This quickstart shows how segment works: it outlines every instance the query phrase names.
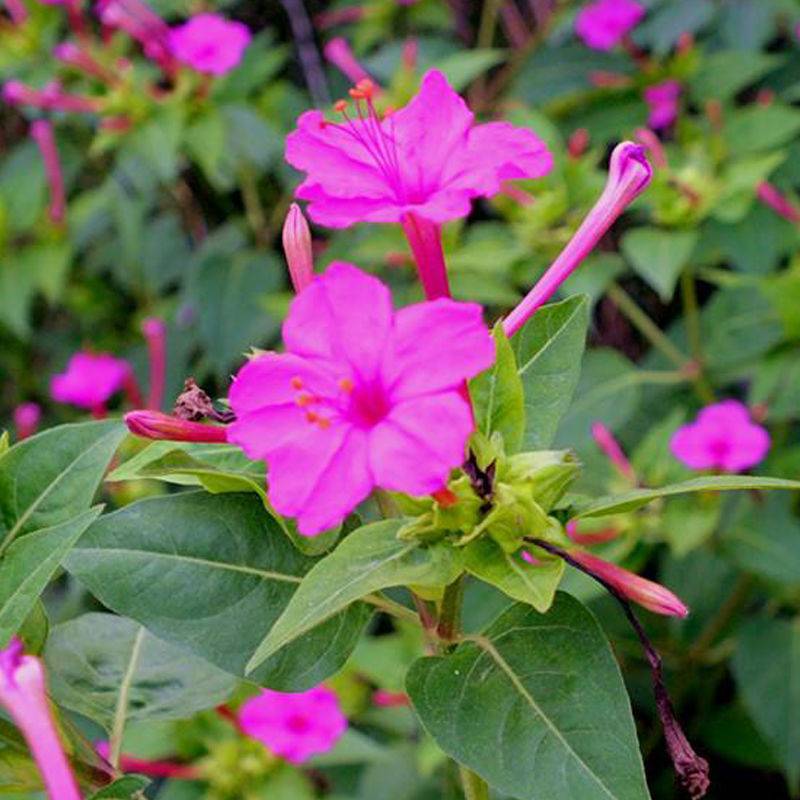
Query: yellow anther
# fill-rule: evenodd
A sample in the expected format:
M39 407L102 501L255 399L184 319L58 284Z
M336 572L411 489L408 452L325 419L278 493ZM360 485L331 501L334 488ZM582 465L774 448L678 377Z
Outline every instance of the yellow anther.
M303 389L303 381L299 376L295 376L290 379L290 384L293 389L298 390Z
M347 393L352 392L354 388L354 384L351 378L342 378L338 383L339 388L343 391Z

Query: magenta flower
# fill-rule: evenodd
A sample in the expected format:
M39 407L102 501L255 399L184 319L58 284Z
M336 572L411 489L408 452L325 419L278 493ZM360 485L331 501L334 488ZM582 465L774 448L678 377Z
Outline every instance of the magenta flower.
M17 440L20 441L33 435L37 432L41 420L42 412L41 408L36 402L23 402L14 409L13 418L17 434Z
M487 368L494 359L494 345L482 321L480 306L443 299L393 310L388 287L349 264L337 262L295 298L283 327L286 354L268 353L255 357L240 370L231 387L229 402L237 418L228 428L228 440L240 446L250 458L267 461L270 501L279 513L297 518L301 534L314 535L337 524L377 486L414 495L427 495L444 487L450 471L463 462L466 442L473 428L471 409L461 389L464 381Z
M170 52L179 61L200 72L218 76L226 74L239 65L245 51L251 40L251 33L245 24L235 21L231 21L220 15L211 13L204 13L194 16L185 23L170 30L168 40Z
M588 47L599 50L609 50L616 46L641 20L645 14L645 8L634 0L596 0L583 8L576 17L575 26L576 33Z
M336 693L323 686L318 686L307 691L293 694L264 689L256 696L245 702L238 712L238 721L243 733L263 743L271 753L294 764L302 764L314 755L327 752L332 749L347 729L348 722L340 707Z
M661 83L647 87L644 91L644 98L650 109L648 120L648 126L654 130L658 130L669 127L677 118L679 109L679 100L681 93L681 86L679 82L674 80L668 80Z
M537 310L553 296L558 289L582 262L625 209L646 189L652 178L652 168L647 160L643 147L629 142L621 142L613 151L610 159L608 178L602 193L571 239L554 261L529 292L502 322L506 336L512 337Z
M670 447L674 456L688 467L698 470L718 470L726 472L739 472L753 467L764 459L770 449L770 436L766 429L754 423L746 406L736 400L727 400L707 406L701 410L694 422L680 427L671 438Z
M472 112L439 71L431 70L424 76L419 93L405 107L380 120L368 96L357 97L359 116L352 119L343 109L344 123L327 122L319 110L306 111L299 119L297 129L287 137L286 158L290 164L308 175L296 192L298 198L310 201L309 214L316 223L336 228L347 227L358 222L400 222L410 212L437 224L468 215L473 197L497 195L506 179L541 177L552 169L552 157L543 142L531 131L500 121L475 126Z
M52 398L57 402L71 404L91 411L100 417L104 414L106 404L112 395L124 388L132 378L131 366L125 360L119 359L107 353L83 352L73 354L64 373L53 375L50 388Z
M51 713L46 691L45 673L41 661L37 658L23 653L23 646L19 639L13 638L6 648L0 650L0 704L9 714L25 738L40 772L46 790L51 800L82 800L79 790L60 741L58 732Z

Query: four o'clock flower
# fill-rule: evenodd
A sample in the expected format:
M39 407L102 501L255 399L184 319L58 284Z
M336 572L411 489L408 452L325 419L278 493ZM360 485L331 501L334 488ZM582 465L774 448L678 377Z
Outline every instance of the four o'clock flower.
M313 278L313 256L311 234L308 224L298 205L293 203L290 207L282 231L282 242L292 283L296 292L300 292L310 284Z
M302 764L314 755L325 753L332 749L347 729L348 722L340 707L336 693L323 686L318 686L307 691L298 693L286 693L265 689L256 696L245 702L238 712L238 724L244 733L263 743L272 754L294 764Z
M621 142L612 152L606 185L601 195L572 238L553 263L522 301L513 309L503 322L504 331L509 337L518 331L536 310L549 300L561 285L580 264L629 204L645 190L652 178L652 168L647 160L643 147L630 142Z
M553 158L542 141L533 132L501 121L475 125L473 114L441 73L432 69L424 76L419 93L404 107L381 119L372 101L376 88L369 82L363 82L350 92L356 104L356 116L350 115L343 100L336 107L343 117L342 123L327 122L319 110L304 112L286 143L286 161L307 175L295 195L310 202L308 212L315 223L340 229L359 222L402 223L416 260L428 299L450 295L438 227L441 223L468 215L474 197L490 197L502 191L504 180L541 177L551 170Z
M770 437L767 430L753 422L746 405L734 400L727 400L707 406L701 410L694 422L680 427L671 438L670 447L674 456L688 467L698 470L718 470L726 472L739 472L755 466L765 458L770 448Z
M168 46L173 56L179 61L202 73L218 76L226 74L239 65L245 51L251 40L251 33L245 24L235 21L231 21L220 15L211 13L202 13L191 18L185 23L170 30L168 38Z
M595 0L581 10L575 19L575 32L589 48L600 50L610 50L620 43L623 39L641 20L645 14L645 7L635 0Z
M50 201L48 213L50 219L53 223L60 224L64 219L66 204L63 174L59 158L52 125L49 120L39 119L31 123L30 132L31 136L36 143L42 156L50 192Z
M70 404L89 410L97 417L104 416L108 400L117 392L124 388L132 394L137 392L130 363L106 353L78 352L70 358L65 372L53 376L50 387L52 398L58 402Z
M37 764L50 800L82 800L77 784L62 746L46 693L46 683L43 665L38 658L24 654L21 641L14 637L5 649L0 649L0 706L6 710L24 737Z
M145 409L140 409L124 414L124 420L129 430L135 435L145 438L160 440L197 442L212 443L226 443L226 426L211 425L184 419L155 410Z
M229 403L237 418L227 429L228 441L239 445L250 458L267 461L270 502L279 513L296 518L303 535L314 535L337 524L376 487L422 496L444 488L451 470L464 462L466 442L474 427L470 405L460 389L464 381L487 368L494 360L494 347L477 304L459 303L445 298L393 311L389 288L350 264L334 263L295 298L283 327L285 354L267 353L253 358L237 373L229 393Z
M648 120L648 126L654 130L658 130L669 127L677 119L679 107L679 100L681 93L681 86L679 82L674 80L668 80L661 83L647 87L644 91L644 98L650 109Z

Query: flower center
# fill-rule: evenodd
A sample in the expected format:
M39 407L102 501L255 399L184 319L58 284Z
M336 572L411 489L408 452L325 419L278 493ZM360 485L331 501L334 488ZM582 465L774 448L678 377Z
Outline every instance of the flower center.
M715 438L709 444L709 449L714 458L719 462L725 460L729 454L731 449L729 441L723 438Z
M367 429L373 427L386 417L390 409L390 403L383 386L378 383L364 384L354 386L350 392L350 400L346 415L351 422L358 427Z
M298 735L302 735L308 732L311 728L311 722L308 717L300 714L292 714L286 720L286 727L290 732Z

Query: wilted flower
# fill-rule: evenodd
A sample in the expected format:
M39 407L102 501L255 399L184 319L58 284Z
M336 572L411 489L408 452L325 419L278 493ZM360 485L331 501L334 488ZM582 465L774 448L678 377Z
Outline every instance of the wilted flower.
M128 362L105 353L78 352L70 358L65 372L53 376L50 388L52 398L58 402L71 404L98 413L103 412L106 404L113 394L121 390L132 377L132 371Z
M270 752L294 764L302 764L314 755L327 752L332 749L347 729L348 722L340 707L336 693L323 686L318 686L307 691L293 694L266 689L244 703L238 713L238 721L243 732L263 743Z
M596 0L583 8L576 17L575 26L576 33L588 47L599 50L609 50L616 46L641 20L645 14L645 7L634 0Z
M338 523L377 486L414 495L427 495L445 486L450 470L462 464L473 424L470 406L460 389L464 381L488 367L494 359L494 347L477 305L443 299L394 311L388 287L350 264L336 263L295 298L283 327L286 354L267 353L255 357L240 370L231 387L228 400L237 418L228 429L228 440L239 445L249 457L267 461L270 501L278 512L298 519L300 533L314 535Z
M503 322L504 331L510 338L551 297L593 249L601 238L630 203L643 192L652 179L652 168L646 158L644 148L631 142L621 142L612 152L606 185L600 197L563 250L526 296L510 313Z
M168 39L170 51L177 60L200 72L219 76L225 74L238 66L251 39L250 31L244 23L228 20L219 14L203 13L193 17L183 24L170 30Z
M648 126L655 130L663 129L671 125L676 119L678 115L681 86L679 82L674 80L668 80L661 83L647 87L644 91L644 98L650 109L648 120Z
M55 800L82 800L76 782L61 744L55 723L52 717L46 691L45 673L41 661L36 657L24 654L22 642L14 637L5 648L0 650L0 704L9 714L25 738L38 767L49 797Z
M671 438L670 447L674 456L690 468L700 470L713 469L729 472L738 472L754 466L764 459L770 447L770 436L766 429L754 423L746 406L736 400L727 400L707 406L701 410L694 422L680 427Z

